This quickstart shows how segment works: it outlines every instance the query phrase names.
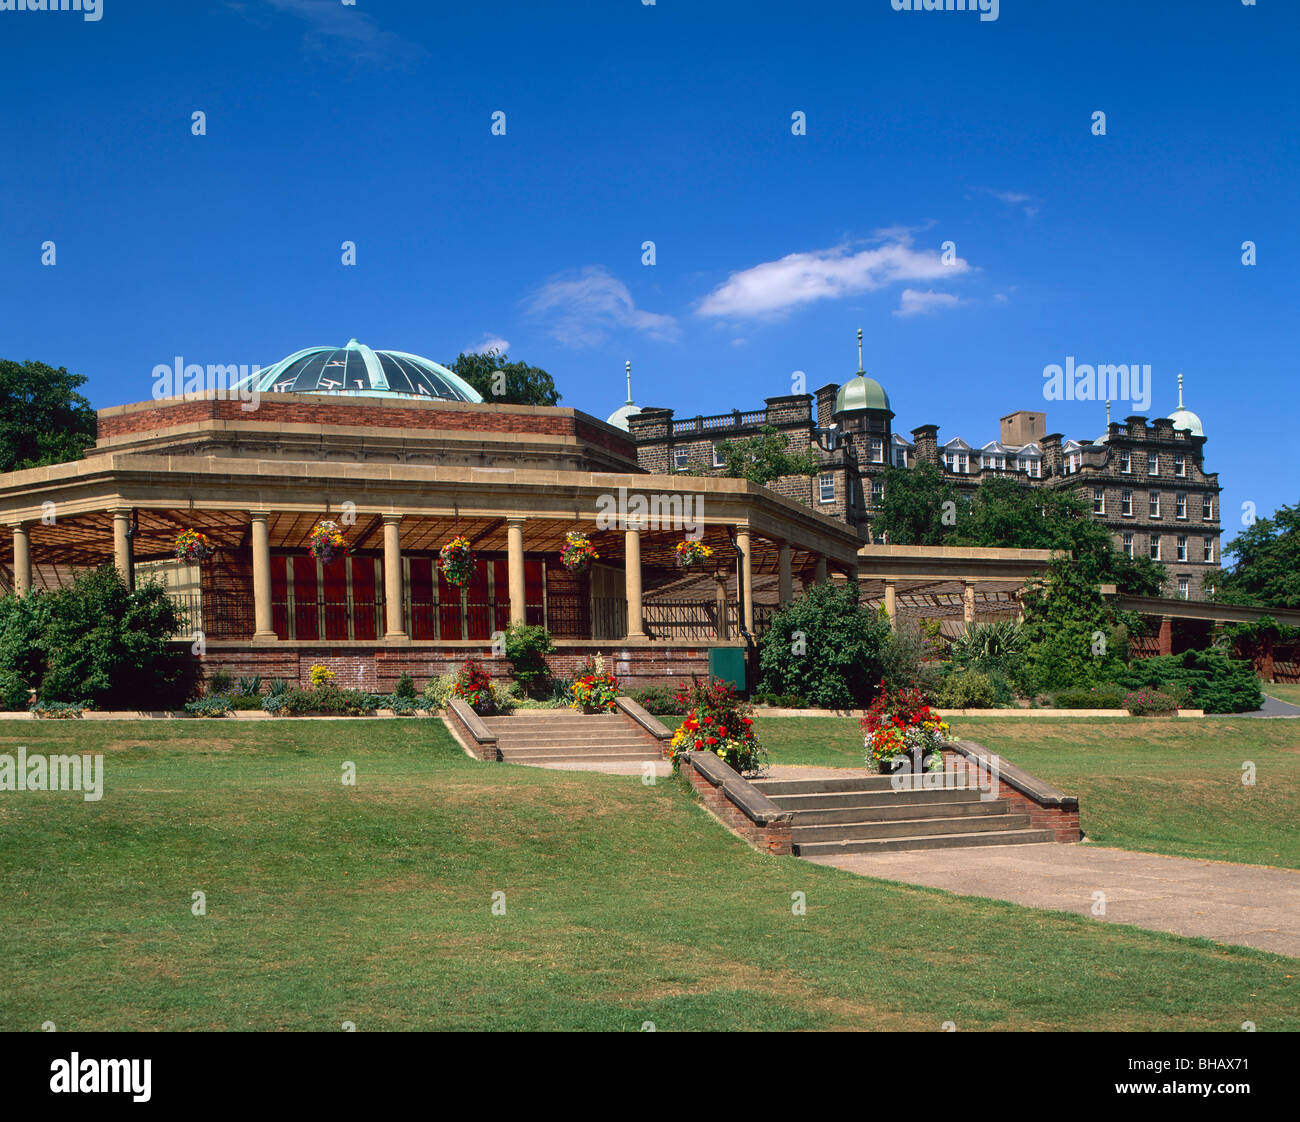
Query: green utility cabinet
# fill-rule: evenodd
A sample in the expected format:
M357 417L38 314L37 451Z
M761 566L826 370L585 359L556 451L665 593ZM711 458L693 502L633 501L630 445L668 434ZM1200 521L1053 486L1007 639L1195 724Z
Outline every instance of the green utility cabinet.
M724 648L710 648L709 653L708 666L710 677L723 680L731 684L739 691L744 691L746 687L746 650L738 647L728 647Z

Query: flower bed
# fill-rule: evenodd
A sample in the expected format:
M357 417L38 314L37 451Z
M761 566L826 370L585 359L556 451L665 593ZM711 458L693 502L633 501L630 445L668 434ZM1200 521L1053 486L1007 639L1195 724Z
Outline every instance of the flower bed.
M864 742L866 763L884 773L905 769L915 772L926 769L935 770L942 767L942 750L950 728L924 701L919 691L914 687L890 692L881 681L880 691L860 724L865 733Z
M593 659L588 659L583 672L574 679L570 688L570 708L593 712L614 711L620 690L618 679L612 674L605 671L603 657L598 655Z
M664 752L675 770L679 769L682 757L693 752L712 752L740 774L753 774L766 769L767 758L753 729L752 707L740 698L732 684L719 680L703 684L696 677L689 686L683 682L676 699L687 712Z

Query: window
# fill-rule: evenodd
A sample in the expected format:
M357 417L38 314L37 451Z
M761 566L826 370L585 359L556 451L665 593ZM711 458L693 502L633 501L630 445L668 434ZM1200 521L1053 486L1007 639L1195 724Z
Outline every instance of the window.
M1154 476L1159 474L1159 467L1158 454L1154 452L1150 452L1147 456L1147 475Z
M1178 597L1185 600L1189 598L1189 578L1180 578L1178 581Z
M1174 455L1174 472L1176 477L1186 477L1186 458L1184 454L1179 453Z
M1037 478L1041 477L1041 463L1036 457L1021 457L1016 462L1016 466L1018 470L1025 472L1032 478Z
M718 468L722 468L726 466L726 461L719 445L713 445L712 458L713 467Z
M1066 465L1066 474L1073 474L1079 471L1081 464L1081 454L1077 453L1070 453L1066 458L1065 467Z
M673 466L675 470L685 470L688 466L689 449L685 448L678 448L673 450Z
M1121 494L1122 515L1126 517L1133 517L1132 500L1132 490L1123 490Z
M1093 488L1093 510L1094 514L1101 515L1105 515L1105 503L1104 490L1101 488Z
M1149 518L1160 518L1160 493L1152 490L1149 494Z
M1124 532L1122 536L1123 552L1128 557L1133 557L1133 541L1134 537L1133 532Z
M1128 474L1132 472L1131 453L1128 449L1120 450L1120 472Z
M951 472L959 474L969 474L969 458L966 452L945 452L944 457L945 466Z
M894 466L901 468L907 468L907 453L906 448L895 448L894 455Z
M1180 563L1188 561L1187 546L1188 537L1180 535L1177 539L1177 559Z
M884 497L884 483L880 480L873 480L871 490L871 499L873 506L879 507L883 503Z
M986 470L1005 470L1005 456L993 453L985 453L982 457L982 468Z
M835 496L834 475L827 474L819 476L819 498L820 502L825 503L834 502Z
M873 436L869 441L870 462L875 463L884 463L883 441L879 438Z
M1187 497L1185 493L1178 493L1176 496L1176 518L1184 521L1187 517Z
M1205 521L1213 521L1213 497L1208 494L1202 496L1202 516Z
M1156 561L1161 561L1161 541L1158 535L1152 535L1149 542L1149 558Z
M1214 563L1214 539L1209 537L1203 538L1203 559L1205 563Z

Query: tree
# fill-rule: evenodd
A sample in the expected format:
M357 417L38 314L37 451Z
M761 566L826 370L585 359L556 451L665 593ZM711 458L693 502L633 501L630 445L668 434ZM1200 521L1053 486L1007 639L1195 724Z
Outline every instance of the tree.
M872 535L886 533L890 544L913 545L944 545L953 533L958 512L967 505L966 500L958 495L954 486L933 463L922 462L910 469L888 467L883 476L884 495L879 511L871 523Z
M1279 507L1272 518L1258 519L1229 543L1224 552L1235 558L1233 565L1221 575L1215 599L1261 607L1300 607L1300 505Z
M494 349L479 353L461 353L455 362L444 365L476 389L485 401L514 404L552 406L558 404L562 395L557 391L552 377L543 369L521 362L510 362L508 356Z
M1045 581L1029 588L1024 595L1025 620L1022 627L1025 673L1033 689L1044 690L1099 684L1111 681L1124 670L1123 658L1127 647L1127 631L1097 587L1071 559L1059 558L1050 561Z
M97 417L88 400L76 392L86 381L85 376L72 374L62 367L56 369L36 361L18 362L0 359L0 472L64 462L80 459L85 449L96 443Z
M790 453L786 438L772 425L763 425L758 435L734 440L723 440L717 447L724 461L724 475L733 478L743 478L762 486L782 476L797 475L811 476L818 472L819 466L816 457L810 448L798 453Z
M776 611L759 643L763 688L766 692L800 696L816 707L841 708L867 704L883 673L883 653L889 641L890 625L883 612L873 612L860 605L857 584L842 586L828 584L811 586L802 597Z

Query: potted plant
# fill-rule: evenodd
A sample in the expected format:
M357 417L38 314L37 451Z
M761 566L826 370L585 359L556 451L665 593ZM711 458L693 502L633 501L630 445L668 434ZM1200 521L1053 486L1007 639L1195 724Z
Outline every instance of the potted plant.
M591 714L614 711L619 690L619 682L615 676L605 671L603 657L597 654L594 659L588 658L582 673L575 678L570 688L570 708Z
M713 550L701 540L685 539L677 544L675 548L676 562L680 568L689 569L701 566L713 556Z
M465 587L472 579L474 567L474 557L469 540L458 534L441 548L439 556L438 567L443 577L449 584L461 588Z
M215 550L206 535L191 528L186 530L176 537L174 548L174 553L177 560L185 564L200 564L212 556Z
M890 692L882 680L876 699L859 725L865 733L864 742L866 764L877 767L882 775L905 769L915 773L942 768L942 746L948 738L949 726L925 703L918 689L910 688Z
M312 557L327 565L347 552L346 542L343 534L337 523L331 520L323 520L312 530L308 540L308 550Z
M600 557L587 536L580 531L571 531L566 533L566 539L560 553L561 564L569 571L579 573L587 571L593 562Z
M489 716L496 712L497 705L490 675L480 660L467 658L457 674L452 691L453 695L462 698L479 716Z
M677 703L687 711L683 722L674 733L665 752L675 770L679 768L683 756L693 752L712 752L740 774L753 774L765 770L766 756L753 729L752 706L741 698L731 683L717 679L702 684L696 677L689 686L683 683L676 696Z

